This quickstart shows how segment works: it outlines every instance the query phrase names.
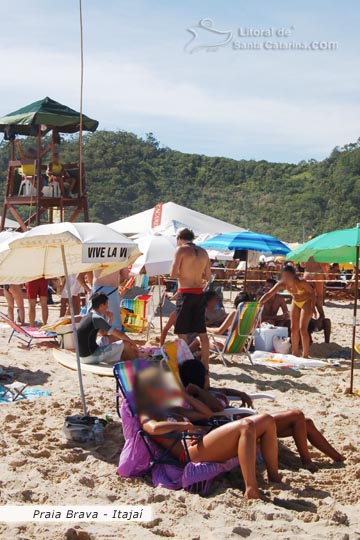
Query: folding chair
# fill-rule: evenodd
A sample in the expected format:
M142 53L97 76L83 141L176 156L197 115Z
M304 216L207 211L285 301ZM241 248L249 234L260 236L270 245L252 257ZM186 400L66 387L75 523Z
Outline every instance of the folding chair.
M208 333L214 348L210 348L211 352L218 354L221 358L222 362L226 366L225 354L230 356L243 354L247 356L252 364L251 356L249 351L254 341L254 333L256 329L260 324L261 320L261 315L263 307L257 302L244 302L239 305L228 335L222 348L216 340L220 336Z
M13 321L6 315L0 311L0 318L5 322L11 327L12 331L9 338L8 343L10 343L13 337L15 337L26 344L29 349L31 344L34 339L43 340L52 340L56 341L57 337L57 333L45 331L34 328L25 327L19 325Z
M120 362L114 365L113 371L116 382L116 406L119 417L122 418L122 408L124 407L130 411L132 417L138 421L135 408L133 389L136 372L149 368L150 364L145 359L137 359L139 360ZM182 442L188 461L191 461L188 453L187 442L196 438L201 439L203 434L199 432L198 436L194 433L183 432L171 433L162 436L172 441L168 448L161 448L155 444L151 436L139 427L138 431L147 450L150 458L150 464L144 473L148 473L155 465L164 464L169 464L179 466L179 462L175 458L171 456L171 451L177 443ZM120 408L120 399L121 395L123 399Z
M6 391L2 391L1 397L4 398L8 393L11 397L11 401L15 401L20 398L26 398L26 397L23 392L28 386L27 384L19 382L20 381L16 381L10 384L2 384L2 388Z

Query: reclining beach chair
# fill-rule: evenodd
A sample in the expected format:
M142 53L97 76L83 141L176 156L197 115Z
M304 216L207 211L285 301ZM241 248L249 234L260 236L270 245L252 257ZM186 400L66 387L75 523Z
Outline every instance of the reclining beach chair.
M230 356L243 354L247 356L252 364L251 356L249 351L253 343L255 330L259 327L261 320L262 306L257 302L244 302L239 305L228 335L222 347L217 340L220 336L209 333L210 343L210 351L219 355L224 365L227 365L225 358L226 354Z
M191 463L187 448L187 441L190 439L194 440L194 433L188 434L187 432L170 434L168 436L173 442L170 448L164 449L158 446L149 435L142 430L134 406L133 386L136 372L149 366L148 361L140 360L121 362L114 366L114 374L116 381L116 404L118 413L122 421L125 444L120 456L119 465L117 471L120 476L129 477L139 477L151 473L153 485L165 487L169 489L186 489L187 491L204 495L208 493L213 478L238 466L237 457L224 463ZM188 460L185 466L171 456L171 448L180 441L182 441ZM123 398L120 406L120 396Z
M122 299L120 307L122 323L126 331L134 333L142 333L147 329L149 333L155 311L152 295L141 295L134 299Z
M1 312L0 313L0 318L5 322L11 327L12 331L9 338L8 343L10 343L13 337L14 337L25 343L29 349L33 340L51 340L56 341L57 337L57 333L40 330L36 328L32 328L21 326L11 320L8 316Z

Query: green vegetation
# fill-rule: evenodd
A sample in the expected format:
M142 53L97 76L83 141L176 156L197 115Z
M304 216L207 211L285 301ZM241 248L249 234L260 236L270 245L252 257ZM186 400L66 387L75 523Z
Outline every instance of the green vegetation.
M320 162L312 160L295 164L240 160L183 153L162 147L150 132L144 140L130 133L100 131L84 137L84 160L87 178L91 219L107 223L149 208L160 202L172 201L258 232L264 232L275 235L286 241L296 241L333 229L353 226L359 221L360 185L360 141L334 150L328 158ZM62 162L77 161L78 143L76 138L69 138L61 144ZM4 183L9 152L8 143L3 142L0 146L0 183ZM35 144L29 140L24 145Z

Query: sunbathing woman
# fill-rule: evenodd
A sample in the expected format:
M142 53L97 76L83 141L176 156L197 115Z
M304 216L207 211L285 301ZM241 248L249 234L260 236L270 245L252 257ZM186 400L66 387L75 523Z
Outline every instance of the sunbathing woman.
M315 292L312 286L306 281L297 277L295 269L292 265L286 264L283 268L280 281L267 293L260 298L260 303L265 303L271 299L277 293L286 290L291 294L292 298L291 315L290 313L291 325L291 332L292 354L299 357L299 344L301 335L302 349L302 358L308 358L310 345L310 340L308 332L308 326L314 312L315 306Z
M238 457L246 488L245 496L250 499L261 498L256 477L256 445L259 438L262 453L267 470L269 481L280 482L281 478L278 472L278 453L275 422L270 416L265 414L232 422L215 429L205 434L201 440L196 439L188 444L189 455L192 462L224 462L233 457ZM159 368L150 368L139 372L136 376L134 386L135 403L142 429L151 435L158 444L165 448L169 448L173 442L164 436L168 434L182 432L199 433L199 427L195 427L191 422L202 419L208 418L212 415L212 411L200 401L190 396L186 392L171 388L167 383L165 373ZM171 454L181 462L186 463L187 455L181 441L171 448ZM171 403L174 399L181 397L191 408L177 408L175 413ZM179 413L182 417L177 419Z
M275 413L271 415L276 422L277 434L279 438L293 437L299 453L303 465L312 472L316 471L318 467L312 460L309 451L307 441L325 455L329 457L335 462L343 462L346 458L338 452L334 448L319 431L316 427L312 419L306 418L302 411L298 410L292 410L290 411ZM214 412L218 412L230 405L226 396L237 396L243 402L243 406L252 406L251 398L244 392L231 389L222 388L211 388L208 390L204 390L205 378L205 369L201 362L197 360L188 360L179 367L180 376L187 393L203 402Z

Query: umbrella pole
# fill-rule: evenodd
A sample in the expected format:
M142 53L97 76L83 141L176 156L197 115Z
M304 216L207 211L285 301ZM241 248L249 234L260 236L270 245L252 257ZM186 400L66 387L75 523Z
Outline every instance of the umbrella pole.
M354 374L355 355L356 333L357 306L358 300L359 270L359 246L356 246L356 254L355 277L355 292L353 318L353 327L352 340L351 363L350 386L350 394L354 393L353 392Z
M246 291L247 285L247 281L248 263L248 251L246 251L245 268L245 272L243 286L244 294Z
M61 245L61 250L64 272L65 277L66 281L66 286L70 311L72 328L73 328L74 339L76 355L78 377L83 410L84 414L87 415L87 409L84 389L83 384L81 366L77 334L76 329L76 324L73 305L70 284L65 253L64 245Z
M162 304L161 293L160 295L161 289L161 283L160 274L158 277L159 299L159 309L160 323L160 327L161 333L162 335L163 327L163 315Z

